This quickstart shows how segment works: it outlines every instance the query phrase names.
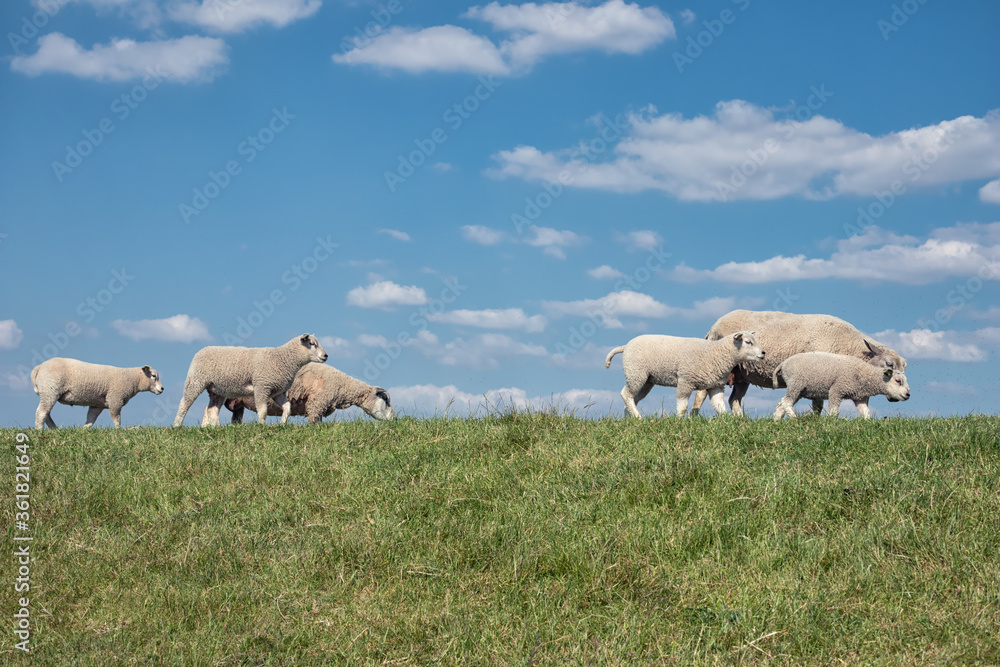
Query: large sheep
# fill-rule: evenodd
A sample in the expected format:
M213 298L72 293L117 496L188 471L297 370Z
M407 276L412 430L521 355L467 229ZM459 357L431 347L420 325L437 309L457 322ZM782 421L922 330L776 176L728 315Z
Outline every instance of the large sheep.
M786 395L779 401L774 416L774 421L780 421L784 415L795 418L794 405L801 397L817 400L829 399L829 414L837 417L842 399L851 399L864 419L872 417L867 403L871 396L884 395L892 402L909 400L910 390L904 372L885 367L879 367L852 356L819 352L809 352L794 355L783 362L773 371L772 387L787 386Z
M243 347L209 346L198 351L191 362L185 384L184 393L174 423L174 427L181 426L190 406L203 391L210 391L210 403L202 424L219 425L219 409L224 398L253 396L256 402L263 405L272 398L282 406L281 424L286 422L290 412L290 406L286 393L300 368L311 362L324 363L328 356L314 335L303 334L278 347L247 348ZM267 413L260 413L258 421L266 424Z
M906 360L893 350L864 334L847 322L834 316L822 314L795 314L778 311L762 311L734 310L719 318L706 335L707 340L716 340L735 331L754 330L761 346L769 352L762 361L742 364L735 372L732 380L733 388L729 401L733 414L743 415L741 402L750 385L771 388L773 372L779 364L795 354L813 351L820 351L853 356L878 366L905 371ZM698 412L705 398L705 392L699 391L691 411ZM818 412L822 410L822 400L815 399L812 407Z
M58 428L51 416L51 410L57 402L68 405L89 407L85 428L92 427L103 409L109 409L114 426L121 427L120 414L124 405L139 392L148 391L158 395L165 391L157 372L149 366L126 368L94 364L68 358L52 358L33 368L30 376L34 390L40 399L35 418L35 429L42 429L45 423L51 428Z
M307 416L310 424L319 423L336 410L357 406L370 416L378 420L390 420L396 418L388 393L381 387L369 385L330 366L321 364L308 364L299 371L287 393L291 407L290 416ZM257 412L257 405L252 397L230 398L224 402L225 407L233 412L232 423L242 423L244 408ZM268 404L268 415L273 416L281 415L281 407L271 400Z
M644 335L634 338L624 346L611 350L606 359L606 368L610 367L612 357L623 352L623 367L627 383L620 393L630 414L641 417L636 404L644 398L655 385L677 387L677 416L684 416L691 393L696 390L707 390L713 405L720 414L726 412L723 397L723 389L727 379L738 364L765 359L765 353L752 332L741 331L713 341L696 338L688 338L660 335Z

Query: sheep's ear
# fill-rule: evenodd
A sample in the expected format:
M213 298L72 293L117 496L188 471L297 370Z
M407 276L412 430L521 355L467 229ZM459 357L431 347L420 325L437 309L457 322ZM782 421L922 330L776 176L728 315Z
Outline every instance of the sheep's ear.
M383 400L387 406L391 406L390 399L388 394L385 389L376 386L375 391L375 395Z
M743 336L743 332L738 332L734 334L734 341L738 341L742 340Z
M311 334L306 333L306 334L301 335L300 339L304 344L308 344Z
M893 375L893 369L891 368L885 368L884 371L884 379L887 381L891 379Z
M149 374L151 373L151 369L150 366L146 365L141 368L141 369L144 373Z
M866 337L864 340L865 345L869 351L872 356L877 356L880 354L881 350L874 347Z

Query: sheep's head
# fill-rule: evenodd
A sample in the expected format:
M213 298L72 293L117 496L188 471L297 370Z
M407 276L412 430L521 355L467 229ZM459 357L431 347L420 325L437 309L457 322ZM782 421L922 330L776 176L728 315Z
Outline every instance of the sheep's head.
M322 347L316 337L311 334L304 334L299 337L300 343L306 348L309 354L309 362L324 363L328 359L328 355Z
M385 389L380 387L373 387L371 394L362 407L370 416L378 420L390 420L395 419L395 413L390 401L390 397Z
M903 372L894 370L888 367L883 369L883 381L885 384L885 394L890 402L895 402L908 400L910 396L910 391L907 380Z
M148 390L157 395L163 393L164 389L159 376L158 372L147 365L142 367L141 370L149 382L149 388Z
M877 367L890 368L900 372L905 371L906 365L906 359L893 350L887 347L869 340L865 337L864 342L867 349L865 358L867 362Z
M765 356L765 352L758 343L753 332L741 331L733 334L733 343L737 350L737 361L741 363L746 362L756 362L762 360Z

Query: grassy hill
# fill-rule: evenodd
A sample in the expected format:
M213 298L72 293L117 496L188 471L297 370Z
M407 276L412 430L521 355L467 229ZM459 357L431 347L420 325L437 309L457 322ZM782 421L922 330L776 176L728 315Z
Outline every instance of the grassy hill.
M34 664L320 665L325 664L617 665L622 664L1000 664L1000 418L838 420L810 417L776 425L768 420L582 419L542 414L512 414L472 420L352 421L312 427L247 425L218 428L29 431L31 517L27 531L15 528L13 503L16 431L0 430L8 451L9 499L4 505L6 545L17 535L33 535L30 583L31 647ZM0 563L8 628L19 594L12 591L18 565L8 548ZM0 656L7 664L28 664L9 631Z

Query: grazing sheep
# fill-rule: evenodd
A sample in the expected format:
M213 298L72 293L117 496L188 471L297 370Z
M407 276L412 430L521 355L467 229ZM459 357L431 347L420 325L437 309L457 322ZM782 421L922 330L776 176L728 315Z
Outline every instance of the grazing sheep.
M758 344L753 332L740 331L715 341L659 335L643 335L635 338L625 345L611 350L606 359L606 368L610 367L612 357L623 351L623 367L627 383L621 392L627 411L636 417L641 417L636 404L646 396L654 385L677 387L677 416L684 416L690 394L696 390L707 390L713 405L720 414L726 412L723 397L723 386L737 364L765 359L765 352Z
M385 389L367 384L330 366L319 364L308 364L299 371L287 393L291 406L290 416L307 416L309 424L317 424L336 410L357 406L370 416L378 420L390 420L396 417ZM224 402L225 407L233 412L232 423L242 423L244 409L258 412L253 397L230 398ZM271 400L268 404L268 414L274 416L281 415L281 407Z
M897 371L905 371L906 360L896 352L866 335L844 320L826 314L795 314L778 311L762 311L734 310L719 318L706 335L707 340L716 340L735 331L754 330L761 346L769 352L763 361L742 364L735 372L731 382L733 386L729 401L733 414L743 415L741 402L750 385L771 388L773 372L781 362L798 353L820 351L853 356L877 366L892 368ZM699 391L691 411L698 412L705 398L705 392ZM822 400L817 399L813 401L814 411L822 411Z
M209 346L201 349L195 354L188 371L183 396L174 423L174 427L181 426L190 406L203 391L210 391L210 401L202 425L219 425L219 409L224 398L253 396L257 404L265 404L271 397L282 406L281 424L286 422L290 412L290 406L286 393L299 369L310 362L324 363L328 356L314 335L304 334L279 347L248 348L244 347ZM266 423L267 413L261 413L258 420L262 424Z
M34 391L40 398L35 418L35 429L42 429L44 423L53 429L57 427L51 416L51 410L57 402L68 405L89 407L85 428L91 427L105 408L109 409L114 426L121 427L120 414L124 405L139 392L148 391L158 395L165 391L157 372L149 366L126 368L94 364L68 358L52 358L35 367L30 375Z
M779 401L774 416L774 421L780 421L784 415L794 418L794 404L802 397L818 400L829 399L829 415L838 416L841 401L846 398L852 400L860 413L866 420L872 417L867 403L871 396L884 395L892 402L909 400L910 392L907 380L903 372L889 367L878 367L852 356L819 352L809 352L794 355L781 363L773 372L772 386L778 389L782 382L787 388L786 395Z

